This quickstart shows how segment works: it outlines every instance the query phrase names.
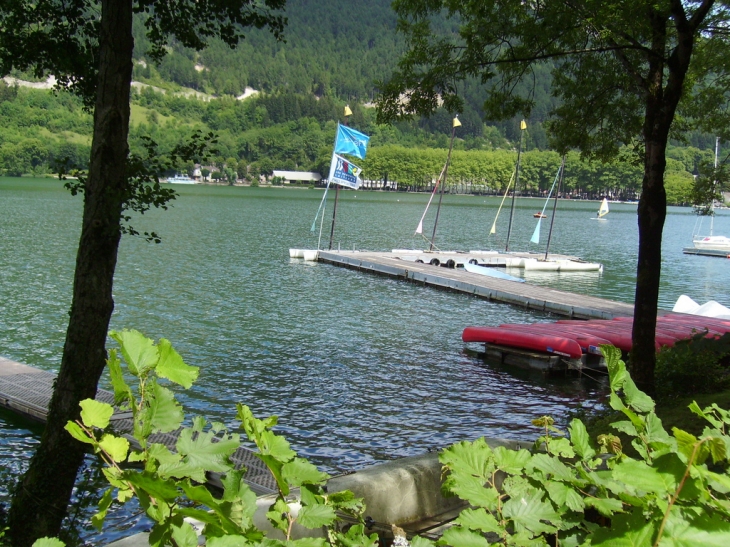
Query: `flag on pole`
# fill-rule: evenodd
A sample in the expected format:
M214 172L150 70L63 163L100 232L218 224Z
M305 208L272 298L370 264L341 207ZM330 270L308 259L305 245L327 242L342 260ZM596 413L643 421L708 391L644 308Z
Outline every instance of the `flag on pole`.
M363 169L356 166L337 154L333 154L332 160L330 168L329 179L332 183L347 187L354 189L358 189L362 182L359 175Z
M348 154L364 160L366 153L370 137L362 133L347 126L338 125L338 128L334 152L337 154Z

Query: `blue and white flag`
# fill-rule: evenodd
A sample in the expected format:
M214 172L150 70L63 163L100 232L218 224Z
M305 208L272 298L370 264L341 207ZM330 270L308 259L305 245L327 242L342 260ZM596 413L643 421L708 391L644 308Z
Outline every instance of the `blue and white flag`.
M338 124L338 129L334 152L337 154L346 154L355 156L361 159L365 158L368 144L370 137L360 132L343 125Z
M358 189L360 187L362 180L358 177L362 170L362 169L349 162L337 154L333 154L332 160L330 168L329 179L332 183L347 187L354 189Z

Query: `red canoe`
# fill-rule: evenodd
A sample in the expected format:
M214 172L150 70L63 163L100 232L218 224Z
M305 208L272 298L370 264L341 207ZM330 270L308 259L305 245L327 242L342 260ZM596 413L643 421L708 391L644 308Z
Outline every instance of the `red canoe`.
M581 346L574 340L568 338L547 334L541 334L515 329L495 327L468 327L463 330L462 338L464 342L483 342L555 354L578 360L582 354Z
M601 355L599 346L604 345L611 345L611 341L603 337L570 329L561 328L553 323L535 323L533 324L502 324L499 328L513 328L511 329L542 334L546 334L555 335L574 340L578 343L583 352L597 355Z

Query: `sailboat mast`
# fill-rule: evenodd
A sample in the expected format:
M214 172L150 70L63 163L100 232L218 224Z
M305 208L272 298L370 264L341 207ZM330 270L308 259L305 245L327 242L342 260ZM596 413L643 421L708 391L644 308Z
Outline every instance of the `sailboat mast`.
M558 197L562 187L564 173L565 161L565 155L563 155L561 162L560 170L560 174L558 182L558 187L555 195L554 202L553 213L551 219L550 227L547 240L545 256L545 260L547 260L553 227L556 212Z
M523 119L520 124L520 137L517 161L515 183L513 190L510 214L506 241L505 252L509 252L509 242L513 218L515 202L516 191L518 187L519 179L519 175L521 152L524 130L527 128L526 123Z
M714 163L714 171L713 189L710 208L711 212L710 236L714 235L713 234L714 224L714 200L715 202L714 193L715 189L717 185L717 179L716 177L718 165L720 137L716 137L716 141Z
M456 116L452 123L452 132L449 149L445 166L443 172L443 178L439 198L432 236L429 248L429 251L433 251L437 225L440 211L440 209L445 186L448 168L452 152L455 135L455 128L462 125Z

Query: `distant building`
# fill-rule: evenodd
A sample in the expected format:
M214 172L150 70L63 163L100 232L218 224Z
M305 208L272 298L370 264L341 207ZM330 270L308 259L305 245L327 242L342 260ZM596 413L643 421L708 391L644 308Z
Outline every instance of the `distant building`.
M307 172L291 171L273 170L273 177L278 177L284 180L284 184L295 183L302 183L300 182L308 183L310 182L315 183L321 181L321 174L314 172Z

